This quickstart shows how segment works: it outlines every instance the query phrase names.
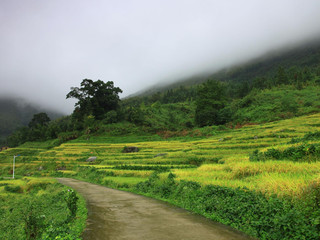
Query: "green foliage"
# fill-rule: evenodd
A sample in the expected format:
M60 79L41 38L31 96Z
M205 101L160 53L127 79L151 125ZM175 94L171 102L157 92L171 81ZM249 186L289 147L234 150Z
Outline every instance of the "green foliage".
M320 131L315 131L317 132L311 132L306 134L303 138L303 140L309 141L312 140L319 140L320 138Z
M174 179L175 175L171 173L170 172L167 178L164 182L160 181L160 179L158 175L158 172L154 172L148 179L147 181L138 183L135 187L134 186L135 191L151 194L153 196L158 196L161 198L167 198L172 194L174 189L176 188L176 184Z
M7 138L8 146L11 147L15 147L29 141L45 141L50 139L54 139L59 137L59 135L62 135L72 130L71 117L65 117L48 122L41 118L46 118L44 116L40 117L41 119L39 121L38 116L30 125L30 127L23 127L17 130L11 135ZM42 121L42 124L38 123Z
M190 156L192 157L188 157L186 161L185 162L185 163L193 165L198 166L202 165L206 160L206 158L200 157Z
M120 136L120 135L135 134L158 133L165 138L172 136L186 135L196 124L200 126L216 124L224 124L228 122L229 126L251 122L257 123L266 122L317 112L319 111L320 101L319 94L320 86L310 84L299 90L292 85L283 85L269 89L260 90L254 89L247 95L240 99L234 99L229 104L226 100L228 89L231 84L224 84L215 82L215 84L221 85L223 94L219 91L220 96L215 95L208 87L199 87L199 97L197 101L190 102L163 104L159 101L149 105L143 105L126 107L120 110L112 110L103 115L104 120L98 120L92 115L82 116L80 121L74 116L78 113L75 111L72 118L68 117L60 120L51 121L48 125L42 126L38 124L36 128L21 128L8 138L8 145L13 147L28 141L44 141L48 139L56 138L60 138L60 143L77 138L84 134L86 139L93 134L102 134ZM128 122L114 123L125 118ZM210 85L209 82L202 86ZM204 91L201 96L201 89ZM217 100L212 100L215 96Z
M119 137L119 136L124 137L128 137L132 135L136 136L137 135L143 135L143 131L138 127L134 124L127 122L122 122L120 123L115 123L104 125L99 125L98 128L99 128L97 132L99 134L110 137ZM118 139L120 140L122 138Z
M95 123L95 117L92 115L88 115L87 117L87 115L83 117L83 124L85 129L87 130L93 127L94 127Z
M288 78L287 74L285 70L282 66L279 66L276 78L276 83L281 84L288 84L289 79Z
M246 122L253 122L257 123L268 122L276 120L290 118L314 112L319 112L320 100L318 93L320 89L320 86L312 86L310 85L301 90L298 90L291 86L283 86L270 89L252 91L246 96L244 98L235 100L231 103L230 108L232 112L231 121L243 123ZM308 106L307 106L303 103L308 103Z
M194 115L195 107L194 103L190 103L188 102L184 103L166 104L161 104L160 102L156 102L149 106L128 107L125 112L125 119L130 122L138 125L144 131L153 133L157 132L170 130L171 131L176 131L192 127L194 124Z
M7 141L4 140L15 131L23 126L27 126L31 120L34 114L38 113L41 111L38 106L35 106L31 104L27 103L27 101L21 99L6 97L0 97L0 147L6 145ZM51 111L47 111L47 112L51 119L55 119L62 116L62 114L55 112Z
M67 189L69 190L65 191L64 198L67 204L67 206L70 212L70 218L72 219L76 216L77 210L77 202L79 198L75 192L75 191L71 189Z
M320 140L320 131L315 131L317 132L310 132L304 135L304 137L300 138L296 138L290 139L292 140L288 143L296 143L310 141L316 140Z
M0 212L1 216L0 221L0 238L10 240L39 239L51 240L52 239L79 239L80 235L84 228L85 224L86 214L85 203L83 199L79 201L77 196L74 192L68 195L66 188L59 184L54 184L50 183L44 185L38 184L37 187L30 188L28 193L25 193L17 195L0 196Z
M15 147L22 144L27 141L29 140L29 132L30 132L28 128L26 127L21 127L7 138L7 142L9 147Z
M185 86L178 84L177 85L179 86L171 86L161 91L160 89L155 93L148 94L150 93L145 94L135 97L128 98L123 100L123 106L126 107L132 107L141 106L141 104L150 105L156 102L160 102L161 104L178 103L193 101L196 97L196 87L194 86Z
M201 127L211 125L217 125L226 123L225 118L226 113L222 114L225 115L222 117L220 112L225 106L227 102L226 92L226 88L224 84L218 81L210 80L198 87L196 104L195 119L196 124Z
M4 189L5 189L5 191L13 193L18 193L22 191L21 187L18 185L14 186L6 185Z
M294 161L300 161L298 162L307 161L316 161L319 159L320 153L320 145L318 144L302 144L298 146L293 146L282 150L271 148L264 152L260 152L256 149L250 156L250 161L263 161L271 159L278 160L285 160L283 159Z
M31 128L37 128L41 126L45 126L51 121L50 119L46 113L42 112L42 113L35 114L31 120L28 125L30 129Z
M114 110L110 110L112 111L109 111L106 113L103 121L108 124L115 123L119 121L118 117L118 113Z
M72 131L74 132L70 132L60 133L58 137L58 138L61 143L68 141L73 140L78 138L80 134L78 131Z
M102 182L102 180L105 175L105 173L94 168L90 167L83 167L79 166L77 170L78 174L77 176L81 179L85 179L87 181L92 182L97 184L101 184Z
M156 166L158 165L152 166L148 166L132 165L120 165L112 167L112 169L125 170L153 170L159 172L165 172L169 170L170 168L166 166Z
M89 79L85 79L80 83L81 87L72 87L70 92L67 94L67 98L75 98L79 101L75 104L76 108L75 110L75 114L81 118L86 115L93 115L96 119L100 120L104 118L105 114L109 111L113 110L117 110L120 100L118 94L123 91L119 88L114 86L114 82L110 81L106 83L100 80L94 81Z
M231 226L247 233L260 239L311 239L319 239L319 233L318 229L319 223L314 221L316 216L311 216L309 211L299 206L282 199L274 197L267 197L259 193L245 189L234 189L218 186L209 185L202 188L198 183L186 181L176 182L171 174L165 181L161 181L156 173L149 177L148 181L139 183L135 187L135 191L171 202L177 205L197 213L202 214L211 219Z
M142 111L141 107L131 107L131 106L126 108L126 119L130 122L138 125L142 125L144 123L145 117L143 110Z
M252 152L253 153L249 155L249 160L253 162L260 161L262 161L263 157L263 154L258 151L260 150L255 150Z
M303 192L303 196L304 198L301 206L300 207L304 210L308 212L311 217L309 218L313 219L312 224L316 226L319 234L320 232L320 181L313 181L309 186L305 188Z

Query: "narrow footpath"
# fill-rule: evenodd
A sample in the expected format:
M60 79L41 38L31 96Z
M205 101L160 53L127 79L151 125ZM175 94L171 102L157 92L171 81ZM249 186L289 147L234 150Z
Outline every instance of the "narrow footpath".
M64 178L58 178L59 182L74 189L85 198L87 202L88 214L87 227L83 234L83 240L176 240L234 240L253 239L240 232L234 230L229 227L214 222L179 208L170 205L164 202L135 194L117 190L77 180Z

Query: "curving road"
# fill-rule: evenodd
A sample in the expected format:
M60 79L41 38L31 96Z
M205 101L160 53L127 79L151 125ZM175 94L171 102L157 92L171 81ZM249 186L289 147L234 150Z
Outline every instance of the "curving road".
M202 217L160 201L135 194L117 190L77 180L64 178L58 178L59 182L75 189L79 194L83 195L87 202L88 214L87 227L83 234L83 240L171 240L199 240L203 239L208 240L232 240L253 239L245 235L221 224L213 222Z

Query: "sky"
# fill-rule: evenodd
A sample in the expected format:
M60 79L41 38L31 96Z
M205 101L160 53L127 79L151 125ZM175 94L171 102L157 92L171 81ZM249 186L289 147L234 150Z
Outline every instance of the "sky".
M320 0L144 0L0 0L0 96L16 96L41 105L67 114L73 111L75 100L66 99L66 94L70 91L70 87L78 87L83 79L111 81L123 90L122 98L156 84L170 82L202 73L211 73L225 67L252 59L273 50L296 44L320 36Z

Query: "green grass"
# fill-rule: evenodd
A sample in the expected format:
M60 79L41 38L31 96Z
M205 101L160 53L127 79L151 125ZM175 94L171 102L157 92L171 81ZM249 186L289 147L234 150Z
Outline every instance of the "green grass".
M297 116L319 112L320 104L320 96L319 94L320 86L316 85L310 85L300 90L297 89L292 86L275 87L271 89L267 89L260 91L254 91L242 99L234 101L231 106L236 111L232 118L234 122L250 122L261 123L278 120L290 118Z
M16 160L16 174L18 178L28 175L36 177L55 176L73 177L115 188L123 189L132 191L139 182L148 182L154 172L160 169L159 180L165 185L170 172L174 174L176 182L191 181L200 185L203 189L207 186L217 186L235 191L239 188L261 194L267 198L272 196L301 206L313 194L317 194L320 184L320 163L318 155L310 155L308 161L294 161L290 158L281 159L267 158L259 162L250 161L250 155L257 150L263 154L272 148L282 152L289 148L305 144L320 144L320 139L316 137L320 129L320 114L312 114L263 124L248 124L236 129L218 130L214 128L206 128L199 137L193 138L189 134L193 134L195 130L188 132L186 142L182 136L165 139L158 136L134 136L109 138L105 136L92 136L88 139L84 138L73 140L52 148L47 148L48 143L40 146L28 143L20 147L0 152L1 177L11 177L13 155L22 154ZM141 151L134 153L122 153L124 146L137 146ZM98 160L94 163L89 163L85 160L91 156L96 156ZM308 201L309 205L303 208L309 209L311 204L316 213L319 207ZM0 193L6 194L4 188L7 186L0 186ZM315 224L319 216L311 216ZM22 186L22 192L27 188Z
M16 179L0 180L0 211L1 215L0 222L0 238L9 240L30 239L78 239L84 228L87 215L84 198L78 196L79 200L73 203L78 207L75 215L71 218L69 209L65 200L70 192L67 191L67 187L57 183L55 179L49 178L24 177L20 179Z
M109 181L111 181L120 185L124 185L125 184L130 186L134 186L136 184L140 182L146 181L148 179L141 177L127 177L117 176L113 177L109 176L108 177L104 177L103 180L104 182Z
M158 136L140 136L116 137L92 136L88 139L77 139L47 150L48 142L38 146L34 143L27 143L20 147L8 150L0 153L1 160L0 164L4 167L1 174L9 178L13 155L22 154L17 159L16 171L18 175L31 174L43 176L53 175L60 170L59 174L63 174L63 171L75 171L74 167L79 164L85 164L85 160L91 156L97 156L97 163L88 166L99 167L132 166L130 176L137 175L142 176L138 169L134 170L135 166L169 166L169 170L175 173L180 180L192 180L204 185L209 184L216 184L235 188L245 186L252 190L282 195L286 193L293 197L299 193L300 182L297 187L279 191L277 187L264 187L268 184L253 184L254 178L249 181L248 177L253 177L250 171L265 172L265 165L277 166L280 174L283 165L287 168L287 174L295 173L297 166L304 166L304 163L289 166L286 162L273 162L269 158L267 163L258 165L249 161L249 157L255 149L264 152L269 148L284 149L295 145L290 143L291 139L301 139L309 133L319 131L320 127L320 114L315 114L258 125L248 125L238 129L222 131L214 131L213 136L198 138L191 141L181 141L175 138L162 139ZM319 163L316 156L312 168L316 170L307 181L302 181L305 188L319 173ZM126 146L136 146L141 150L136 153L122 153L122 149ZM274 182L271 175L269 181L266 176L262 180L269 184ZM119 174L119 183L122 183L123 174ZM164 152L164 156L155 156ZM320 142L317 138L312 143ZM117 176L112 180L117 183ZM202 169L211 169L206 172ZM146 174L145 179L150 175Z

